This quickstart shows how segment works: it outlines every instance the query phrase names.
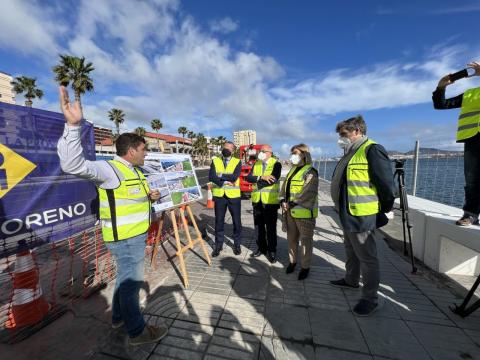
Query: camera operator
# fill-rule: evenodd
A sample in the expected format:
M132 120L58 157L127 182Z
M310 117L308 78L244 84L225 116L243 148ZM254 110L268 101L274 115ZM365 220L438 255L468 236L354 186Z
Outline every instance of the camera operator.
M374 142L366 136L366 124L360 115L338 123L335 130L340 135L339 146L343 148L345 153L335 168L331 184L331 197L339 214L344 236L344 243L346 255L346 273L344 278L330 281L332 285L344 288L359 288L360 272L363 279L362 297L352 310L356 316L368 316L378 309L378 297L377 293L380 281L380 273L375 240L375 229L384 226L388 221L385 213L390 212L394 203L394 183L391 163L384 147Z
M468 90L464 93L449 99L445 99L445 90L447 86L452 84L461 77L469 77L466 69L457 73L447 75L441 78L436 89L433 93L432 100L435 109L442 109L461 108L458 119L457 134L456 139L458 143L464 143L464 173L466 185L465 186L465 199L463 209L464 215L455 223L460 226L479 225L480 201L480 88L473 88ZM480 62L471 62L466 66L475 72L470 76L480 76Z

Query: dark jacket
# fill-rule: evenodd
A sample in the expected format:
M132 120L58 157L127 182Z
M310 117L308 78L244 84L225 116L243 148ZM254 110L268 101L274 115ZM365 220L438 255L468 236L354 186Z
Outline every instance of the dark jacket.
M210 166L209 175L209 181L215 183L217 186L222 187L225 181L226 182L227 181L233 183L238 179L241 173L241 162L239 162L235 169L233 174L222 174L221 178L217 175L213 161L212 161Z
M253 175L253 171L254 167L253 165L252 168L246 178L247 181L251 183L256 183L259 190L267 186L271 185L273 184L270 184L264 180L260 179L258 179L258 177ZM273 170L271 175L275 177L275 182L276 184L279 180L281 176L282 165L278 160L274 165Z
M363 232L376 229L387 224L388 220L385 213L390 212L393 207L395 196L395 188L393 176L392 164L384 147L379 144L372 144L366 149L366 154L369 165L369 174L372 182L376 187L380 205L380 211L377 215L361 216L354 216L350 214L348 207L347 187L346 178L346 171L344 172L340 187L339 210L340 219L344 230L350 232Z
M462 106L463 98L463 93L454 97L447 99L445 97L445 89L437 88L432 95L433 104L434 108L439 110L446 109L459 108ZM480 141L480 133L470 138L462 140L458 140L457 143L463 143L473 141Z
M275 177L275 182L271 184L270 185L267 181L260 179L258 179L258 176L254 176L253 173L254 166L252 166L252 168L246 178L246 180L250 183L256 183L257 185L257 189L260 190L265 187L279 182L281 175L282 166L280 162L278 160L274 165L271 175ZM279 207L279 205L275 204L264 204L265 207ZM254 206L259 206L262 204L260 199L260 201L258 204L254 204Z

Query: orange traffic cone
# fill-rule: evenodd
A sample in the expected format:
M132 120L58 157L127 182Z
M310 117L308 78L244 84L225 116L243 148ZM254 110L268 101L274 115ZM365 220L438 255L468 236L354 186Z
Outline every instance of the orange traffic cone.
M39 282L39 270L35 263L30 250L27 245L25 240L20 240L15 263L15 268L13 276L13 294L12 305L9 313L9 317L5 324L5 328L13 329L18 327L32 325L43 319L50 309L50 306L44 298L42 292Z
M213 195L212 192L211 187L211 183L208 183L207 200L207 208L209 209L213 209L214 207Z

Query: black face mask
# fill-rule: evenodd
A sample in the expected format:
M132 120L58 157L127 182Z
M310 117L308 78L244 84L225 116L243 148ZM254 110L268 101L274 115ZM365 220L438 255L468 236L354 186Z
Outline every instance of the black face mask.
M231 151L225 148L223 149L222 150L222 156L226 158L230 157L232 155Z

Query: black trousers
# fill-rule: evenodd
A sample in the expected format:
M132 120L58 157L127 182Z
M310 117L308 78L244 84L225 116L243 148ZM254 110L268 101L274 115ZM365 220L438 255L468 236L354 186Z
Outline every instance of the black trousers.
M223 197L214 197L215 225L215 243L216 247L221 247L224 242L224 232L225 218L227 207L232 217L233 223L233 232L234 246L238 248L241 244L241 234L242 230L241 219L241 198L229 198L225 196Z
M464 160L465 190L465 201L463 209L464 211L477 216L480 214L480 134L479 134L465 141L464 148Z
M258 250L265 253L267 251L272 252L276 252L277 242L277 222L279 205L271 205L258 203L253 205L254 223L257 230L257 244Z

